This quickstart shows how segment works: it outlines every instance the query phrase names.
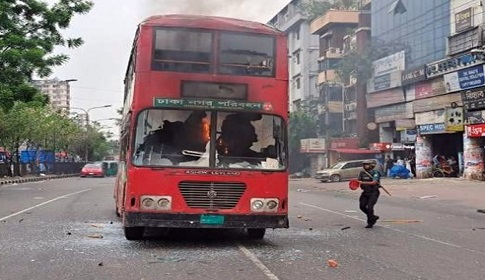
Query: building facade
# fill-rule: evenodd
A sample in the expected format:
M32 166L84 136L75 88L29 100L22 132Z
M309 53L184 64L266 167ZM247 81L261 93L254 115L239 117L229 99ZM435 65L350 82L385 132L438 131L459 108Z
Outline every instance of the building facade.
M415 157L417 178L425 178L435 176L453 176L462 174L468 179L483 179L484 167L483 134L479 131L485 128L484 114L485 104L485 72L484 67L485 59L483 25L483 9L481 1L465 0L437 0L423 1L401 0L383 0L374 2L372 8L372 34L373 42L396 51L376 61L373 65L373 77L368 83L367 105L375 109L375 121L379 127L381 146L390 147L385 151L396 157ZM456 164L446 163L446 159L456 159Z
M73 80L60 80L57 78L46 80L33 80L32 83L34 86L49 97L50 105L55 109L59 110L65 114L69 115L70 111L71 95L70 97L70 86L69 82Z
M281 30L287 34L288 38L289 74L289 103L290 111L295 111L300 109L304 106L306 101L315 99L318 95L316 86L318 66L317 62L318 56L318 36L311 34L310 30L308 17L303 9L303 4L309 3L309 0L293 0L267 23Z

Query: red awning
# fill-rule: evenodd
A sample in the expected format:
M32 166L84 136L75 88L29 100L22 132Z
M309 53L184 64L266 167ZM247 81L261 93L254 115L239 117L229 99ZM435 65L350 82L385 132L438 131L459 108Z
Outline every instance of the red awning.
M347 154L380 154L381 152L382 151L374 150L365 149L351 148L336 148L328 150L333 151L340 153Z

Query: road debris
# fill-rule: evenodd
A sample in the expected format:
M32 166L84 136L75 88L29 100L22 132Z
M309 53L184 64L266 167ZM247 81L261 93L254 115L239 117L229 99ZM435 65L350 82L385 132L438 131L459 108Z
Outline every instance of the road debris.
M477 227L479 228L474 228L472 229L473 231L478 230L485 230L485 228L481 227Z
M343 212L348 213L355 213L358 211L354 210L346 210Z
M103 228L103 225L99 224L91 224L92 227L101 228Z
M100 234L89 234L91 235L87 235L87 237L92 238L101 239L104 237Z
M477 212L480 213L485 213L485 209L478 209Z
M309 190L301 189L297 189L298 192L309 192Z
M403 223L416 223L423 222L423 220L384 220L380 222L391 223L398 223L396 224Z
M97 264L99 265L97 266L103 266L104 265L103 262L101 262Z
M345 227L344 227L340 230L346 230L352 228L349 226Z
M421 199L425 199L434 198L438 197L435 195L426 195L428 196L424 196L418 197Z
M329 259L327 262L328 266L332 268L337 268L338 266L338 265L337 261L333 260L334 259Z

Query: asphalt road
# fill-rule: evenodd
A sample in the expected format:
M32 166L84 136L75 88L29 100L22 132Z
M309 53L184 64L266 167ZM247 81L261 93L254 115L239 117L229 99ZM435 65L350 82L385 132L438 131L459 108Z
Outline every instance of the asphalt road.
M271 280L336 279L483 279L485 275L484 259L485 255L485 215L477 213L476 209L463 204L437 200L420 200L382 195L376 209L382 219L374 229L365 229L364 216L358 211L357 202L358 193L347 191L345 182L325 184L310 180L292 181L290 196L290 229L269 230L263 241L248 241L243 233L235 231L177 231L168 236L153 230L148 240L135 242L125 240L119 220L115 215L112 194L114 179L70 178L0 187L0 280L35 279L208 279L222 280L231 279ZM328 259L338 262L337 269L327 266ZM405 223L405 220L417 220L412 223Z

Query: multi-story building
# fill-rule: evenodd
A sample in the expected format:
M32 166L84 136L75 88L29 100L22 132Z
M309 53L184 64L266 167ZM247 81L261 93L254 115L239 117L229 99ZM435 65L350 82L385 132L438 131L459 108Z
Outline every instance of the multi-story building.
M389 143L394 157L416 157L416 175L420 178L451 174L438 169L439 165L433 164L433 159L439 157L461 159L457 173L480 175L483 171L483 158L474 151L481 143L464 136L463 106L479 110L479 102L485 103L485 98L479 97L485 85L483 65L485 56L478 47L483 45L483 36L481 27L483 23L483 9L479 1L465 0L434 0L426 1L383 0L372 3L372 35L375 44L395 51L374 62L373 77L368 84L367 105L375 109L375 121L379 127L381 143ZM468 166L473 166L474 172L467 172ZM462 96L469 96L468 100L462 100Z
M322 116L322 121L327 132L326 138L342 135L343 130L343 114L344 110L343 101L343 97L344 85L337 76L336 70L343 56L344 41L344 37L353 34L358 25L359 19L359 11L339 10L331 9L321 16L311 22L310 29L312 33L319 36L319 55L318 62L319 70L317 83L319 92L319 99L321 103L320 112Z
M44 94L48 95L50 102L51 106L55 109L57 109L66 114L69 115L71 98L70 93L70 86L69 82L73 81L75 80L60 80L57 78L46 80L33 80L32 82L34 86L40 90Z
M322 2L325 0L293 0L280 10L268 23L286 33L288 38L289 74L289 103L290 111L298 111L303 109L312 111L318 102L317 78L318 74L319 42L319 35L313 35L310 31L310 22L311 16L305 9L312 7L312 3L317 2ZM315 138L313 139L302 139L301 148L299 152L299 156L292 154L292 160L290 166L290 171L295 172L308 168L311 174L325 165L323 156L325 153L325 144L323 139ZM335 0L325 1L332 3Z
M303 4L307 4L311 2L310 0L293 0L267 23L279 29L288 34L289 70L289 81L290 111L295 111L301 109L306 101L318 98L318 92L316 87L318 68L317 60L319 56L318 51L318 36L310 34L310 24L308 19L307 12L303 11Z

